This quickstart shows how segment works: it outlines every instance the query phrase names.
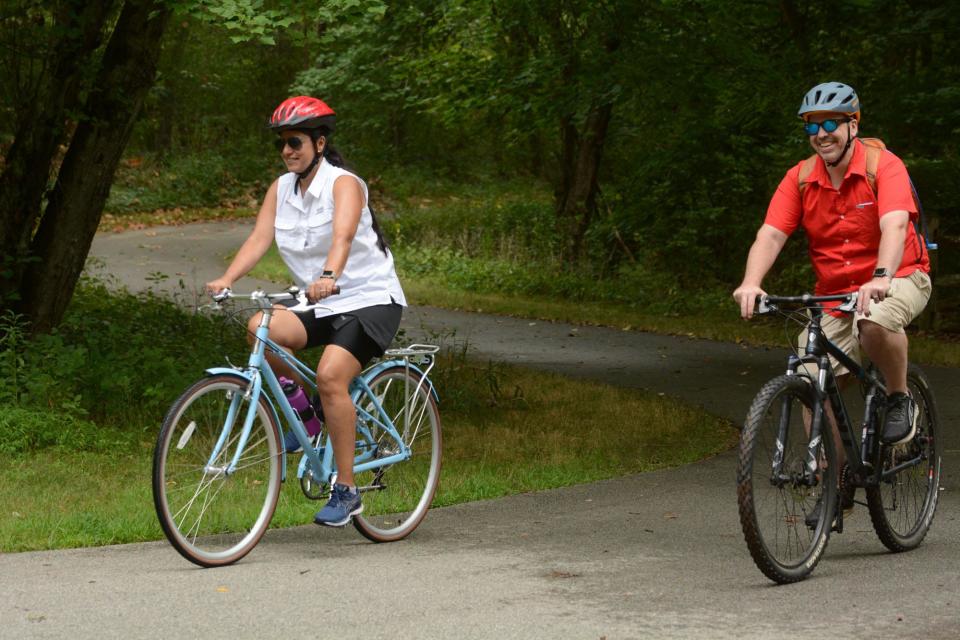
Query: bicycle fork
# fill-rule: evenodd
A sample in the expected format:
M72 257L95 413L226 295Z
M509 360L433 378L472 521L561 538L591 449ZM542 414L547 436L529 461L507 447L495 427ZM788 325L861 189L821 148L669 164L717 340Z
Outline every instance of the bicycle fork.
M226 419L217 442L204 468L205 473L215 476L221 475L228 476L236 471L241 456L247 444L257 412L257 402L252 400L259 398L261 386L261 377L255 373L244 393L233 392ZM239 437L232 459L228 464L217 464L233 432L243 401L247 401L248 405Z

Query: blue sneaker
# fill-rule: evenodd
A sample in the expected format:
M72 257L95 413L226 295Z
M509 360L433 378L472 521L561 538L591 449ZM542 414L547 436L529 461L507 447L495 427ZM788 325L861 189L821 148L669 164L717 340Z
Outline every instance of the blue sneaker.
M316 514L314 520L316 524L334 527L344 526L349 523L352 517L363 512L363 507L359 492L339 483L335 483L331 492L330 500L324 508Z
M285 452L289 454L299 452L302 448L299 441L292 430L288 430L284 435L283 444Z

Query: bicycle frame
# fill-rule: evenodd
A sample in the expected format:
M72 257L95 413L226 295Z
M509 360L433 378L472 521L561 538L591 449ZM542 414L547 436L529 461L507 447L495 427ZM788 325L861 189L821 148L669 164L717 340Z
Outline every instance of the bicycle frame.
M309 436L298 414L289 403L277 377L265 355L268 349L304 378L312 392L318 388L313 381L314 372L302 362L285 351L268 337L270 321L275 310L270 304L261 304L262 317L255 333L255 339L246 368L215 368L206 370L206 374L227 373L245 378L249 384L246 394L232 398L224 427L207 463L207 471L229 475L237 470L255 420L259 397L264 393L263 382L267 387L267 401L276 418L276 404L301 445L304 455L297 475L310 473L313 480L332 484L336 473L332 448L329 444L329 434L324 446L314 449ZM370 389L363 372L351 382L350 392L358 414L357 431L363 438L355 448L364 451L355 458L354 472L358 473L409 459L411 453L393 421ZM214 465L234 429L242 398L250 402L243 420L239 439L230 463L223 468ZM375 457L376 444L369 429L365 425L365 421L371 421L388 433L398 447L397 452L387 456ZM368 371L378 372L387 365L404 364L420 373L420 384L429 384L431 394L436 395L425 374L407 361L395 361L376 365ZM363 397L369 398L373 404L373 413L358 405ZM286 452L282 450L281 479L286 480Z
M803 482L809 486L816 485L819 468L817 453L824 431L824 402L830 402L840 439L845 451L849 468L860 478L865 486L875 486L906 468L921 463L922 457L907 461L885 471L873 462L879 460L881 441L877 436L880 402L886 395L886 389L872 368L864 368L826 337L821 326L824 309L813 305L810 309L811 319L807 327L807 343L803 357L792 353L788 359L787 375L797 375L797 370L805 363L817 364L818 375L812 384L816 397L810 424L811 436L809 441ZM828 356L832 356L839 362L866 387L864 415L859 443ZM790 403L784 403L777 440L778 452L773 461L773 478L782 478L783 446L787 436L785 431L789 422ZM848 295L837 296L785 298L769 298L775 302L808 302L834 300L843 300L847 302L841 309L851 313L854 300Z

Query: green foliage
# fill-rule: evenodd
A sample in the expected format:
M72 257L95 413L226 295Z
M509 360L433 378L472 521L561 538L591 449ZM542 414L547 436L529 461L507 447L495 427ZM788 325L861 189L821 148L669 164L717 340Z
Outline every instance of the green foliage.
M375 204L387 214L398 200L396 222L384 222L399 248L411 246L405 267L419 273L440 263L462 287L503 285L520 291L539 290L547 281L558 296L572 291L663 303L656 287L679 291L734 287L742 275L744 257L774 189L786 170L811 152L794 116L799 99L812 84L830 78L855 85L864 103L863 134L880 137L908 163L941 246L938 268L956 274L958 202L960 97L960 13L941 5L900 0L845 0L829 6L807 0L778 3L732 3L719 0L351 0L333 3L310 0L292 5L271 0L177 0L179 14L166 33L158 81L148 99L107 208L113 212L240 204L251 208L281 168L261 126L278 102L292 93L310 93L326 99L338 112L337 144L373 187ZM568 240L556 233L556 198L566 179L568 128L577 129L598 105L613 105L602 151L597 209L586 233L583 264L572 274L556 260ZM43 72L15 52L42 50L51 35L51 12L33 0L17 0L21 9L0 14L6 85ZM809 290L812 280L799 236L791 241L770 279L778 287ZM415 198L441 199L452 193L466 202L444 203L442 215ZM505 199L499 179L518 196Z
M265 8L263 0L195 0L190 8L193 16L223 28L228 32L230 40L235 44L247 43L255 41L268 45L276 44L275 34L277 30L289 27L296 19L287 12L282 10Z
M85 281L79 288L61 327L55 332L28 338L22 319L8 313L0 323L0 377L5 381L0 390L0 422L0 449L11 452L69 442L64 434L74 434L79 445L100 446L118 439L139 438L143 429L156 429L172 400L207 367L223 361L224 354L240 359L245 349L241 330L231 325L224 330L223 319L189 314L176 305L148 293L139 295L109 293L101 282Z
M701 308L717 303L717 281L701 277L698 283L685 284L679 274L657 267L655 251L629 250L623 236L631 231L617 229L617 220L610 216L597 223L587 239L586 251L593 258L574 269L560 259L560 237L554 223L553 212L543 185L528 181L502 182L489 177L458 188L456 182L434 187L440 198L407 197L395 202L394 215L384 220L383 228L393 243L394 255L401 276L429 280L458 291L540 297L587 302L610 302L661 314ZM408 186L398 183L398 192L408 192Z
M130 444L129 434L120 434L102 429L93 423L68 412L49 409L44 410L11 406L0 404L0 454L21 455L28 452L55 446L67 446L74 449L86 451L105 451Z
M257 207L269 185L276 176L276 166L266 144L247 143L239 151L235 148L219 151L204 151L188 154L178 154L164 158L153 155L130 157L118 170L105 208L106 212L113 214L190 207L246 206L252 208Z

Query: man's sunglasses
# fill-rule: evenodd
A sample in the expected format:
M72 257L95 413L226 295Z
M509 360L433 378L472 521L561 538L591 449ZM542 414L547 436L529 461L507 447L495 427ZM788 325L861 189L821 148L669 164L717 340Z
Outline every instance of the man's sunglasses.
M278 151L282 152L285 146L289 146L294 151L299 151L303 145L303 139L298 136L292 136L288 138L277 138L274 142L275 146Z
M846 118L844 119L828 119L819 123L815 122L810 122L804 123L803 128L805 132L808 136L812 136L817 135L821 126L826 133L832 133L837 130L840 124L848 122L852 119Z

